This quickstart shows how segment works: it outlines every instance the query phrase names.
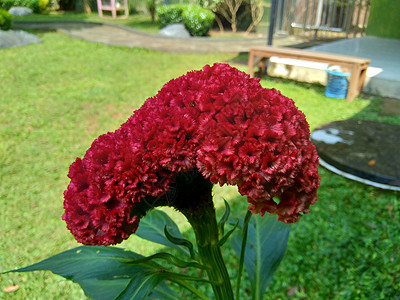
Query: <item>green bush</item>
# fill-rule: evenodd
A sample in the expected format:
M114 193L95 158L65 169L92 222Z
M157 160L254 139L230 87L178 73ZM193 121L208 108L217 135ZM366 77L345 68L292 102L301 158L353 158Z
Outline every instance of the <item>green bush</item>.
M0 9L3 9L7 11L12 7L15 6L20 6L30 8L35 13L42 13L46 11L49 3L49 0L0 0Z
M11 28L12 24L12 16L8 11L1 9L0 10L0 30L8 30Z
M37 4L38 7L37 8L38 12L44 12L46 11L49 4L49 0L38 0L40 1L36 1L35 5ZM35 9L34 10L35 12Z
M160 28L162 28L168 25L176 23L181 23L182 21L182 17L183 11L186 5L176 4L172 5L169 5L163 6L157 9L157 15Z
M189 32L193 36L206 36L211 28L213 24L214 20L214 14L210 11L201 7L193 5L188 5L186 9L183 12L182 16L184 25L185 25Z
M161 28L171 24L178 23L183 23L186 27L189 32L192 36L206 36L214 21L214 17L213 13L205 9L195 5L179 4L175 4L173 5L168 5L160 7L157 11L158 21Z
M13 4L14 1L6 0L0 0L0 9L6 10L7 11L13 6L18 6Z

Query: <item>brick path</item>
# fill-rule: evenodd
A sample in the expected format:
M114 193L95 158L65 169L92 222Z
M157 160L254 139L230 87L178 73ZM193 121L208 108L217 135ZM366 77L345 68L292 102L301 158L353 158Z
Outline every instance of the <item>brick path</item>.
M60 31L73 37L91 42L98 42L110 45L121 46L147 48L145 49L175 52L205 53L208 52L224 52L229 53L248 52L251 47L258 46L266 44L266 38L210 38L206 37L186 38L175 38L152 34L144 33L127 27L114 24L94 23L74 21L74 22L18 22L14 22L14 27L24 29L47 29ZM274 39L274 45L278 46L287 46L296 45L308 42L307 40L296 37L289 37L284 39Z

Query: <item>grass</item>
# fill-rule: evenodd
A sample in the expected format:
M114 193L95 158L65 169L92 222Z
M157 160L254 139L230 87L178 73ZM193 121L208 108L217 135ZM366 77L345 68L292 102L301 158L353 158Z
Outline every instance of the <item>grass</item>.
M1 50L0 71L1 92L0 107L0 272L27 265L78 245L61 220L63 199L62 194L68 183L67 169L77 156L82 156L95 138L99 135L116 129L149 97L153 95L169 80L208 63L233 61L233 54L186 55L108 46L76 40L57 33L38 33L44 43ZM299 223L293 225L286 255L271 284L264 299L398 299L400 287L400 259L399 255L400 235L400 193L379 190L344 179L321 168L322 181L317 204L311 208L312 213L303 217ZM262 79L263 87L275 87L294 100L307 117L312 128L329 121L356 118L382 121L400 124L400 117L380 117L380 98L372 97L367 100L356 99L353 103L323 97L323 87L276 79ZM48 272L0 275L0 299L85 299L80 287ZM222 198L228 199L234 216L244 216L247 205L244 197L240 197L234 187L215 187L215 198L218 214L222 214ZM154 249L133 235L120 246L145 254L153 253ZM224 254L232 277L236 273L237 260L231 251L225 250ZM185 219L168 209L183 231L187 230ZM241 299L249 299L249 285L244 280ZM4 287L19 285L18 291L6 293ZM236 65L244 71L246 66Z

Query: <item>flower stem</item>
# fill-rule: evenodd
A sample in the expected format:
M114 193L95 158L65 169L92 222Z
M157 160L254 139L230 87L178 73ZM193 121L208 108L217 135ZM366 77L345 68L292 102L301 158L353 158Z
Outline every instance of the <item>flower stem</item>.
M206 271L212 286L216 300L234 300L233 292L230 280L221 252L220 248L218 245L219 238L218 237L218 228L213 202L210 203L201 205L194 212L183 212L191 225L195 233L199 254L202 264L206 266Z
M219 239L219 231L212 196L212 184L209 179L204 178L200 172L194 170L189 172L181 174L176 178L176 193L171 205L182 213L187 219L191 225L194 231L201 264L205 266L206 271L214 292L214 299L219 300L234 300L232 285L221 252L220 246L218 245Z

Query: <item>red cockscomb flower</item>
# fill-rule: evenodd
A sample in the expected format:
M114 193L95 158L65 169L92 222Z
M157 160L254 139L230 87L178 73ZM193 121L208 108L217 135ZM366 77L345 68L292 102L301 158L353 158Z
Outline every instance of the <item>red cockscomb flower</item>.
M117 131L100 136L92 145L82 160L78 159L71 165L69 175L71 181L65 193L65 213L63 217L68 227L78 241L90 245L106 245L118 243L136 231L141 216L134 213L136 206L148 197L159 198L165 195L180 173L196 170L213 183L237 185L240 193L248 196L249 210L262 215L266 212L277 215L280 221L291 223L298 221L302 213L308 213L310 205L316 202L320 178L317 171L318 157L314 145L309 141L310 133L304 114L297 109L292 100L273 89L262 89L259 81L225 64L215 64L168 82L155 97L149 99Z

